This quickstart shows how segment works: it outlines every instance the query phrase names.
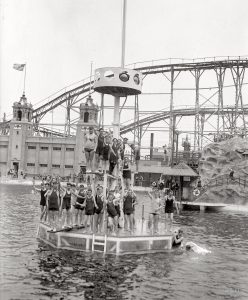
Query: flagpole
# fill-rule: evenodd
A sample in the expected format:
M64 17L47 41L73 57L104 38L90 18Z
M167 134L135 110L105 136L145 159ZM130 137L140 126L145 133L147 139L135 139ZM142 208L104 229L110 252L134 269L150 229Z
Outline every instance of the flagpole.
M26 62L25 64L25 68L24 77L24 82L23 93L25 96L25 89L26 75Z

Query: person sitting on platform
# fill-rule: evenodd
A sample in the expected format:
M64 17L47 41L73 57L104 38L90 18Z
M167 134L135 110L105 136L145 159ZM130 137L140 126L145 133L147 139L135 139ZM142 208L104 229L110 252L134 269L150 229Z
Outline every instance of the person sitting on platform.
M92 189L88 187L85 200L85 229L87 233L88 229L87 231L88 221L90 224L90 229L92 233L94 229L93 226L93 222L94 210L95 206L98 210L98 206L96 204L94 196L92 194Z
M48 215L49 222L52 231L56 231L56 228L58 219L60 203L60 195L57 182L53 182L52 187L52 189L47 191L45 195L46 199L47 199Z
M85 205L86 191L83 184L80 184L80 185L79 189L78 194L75 205L74 204L75 212L75 223L78 227L80 225L82 226L84 225L83 220L84 219Z
M128 162L128 158L126 157L124 157L123 168L122 174L124 182L125 187L128 189L130 188L131 176L131 170Z
M118 216L118 214L115 207L113 200L114 200L114 195L113 191L110 191L108 195L107 204L108 223L108 227L110 230L110 232L115 233L117 232Z
M164 200L165 200L164 204L165 210L165 219L168 220L166 219L170 218L170 232L171 230L171 229L173 221L174 206L175 206L178 214L179 214L179 210L177 205L175 197L172 190L169 190L168 193L169 194L165 196Z
M95 232L101 233L102 231L103 223L104 205L103 187L102 186L98 186L96 190L95 202L97 206L97 209L95 206L94 211L94 216Z
M148 228L151 233L153 232L154 234L158 233L158 228L159 216L161 211L162 205L161 201L160 194L159 190L154 191L154 195L152 195L149 191L148 194L150 198L150 204L149 215Z
M136 197L134 193L133 193L131 189L128 189L127 193L123 198L123 209L125 221L125 223L124 227L127 232L127 230L131 232L134 230L134 207L136 203Z
M174 233L172 242L172 246L174 247L178 247L183 248L183 230L181 229L177 230Z
M96 148L97 142L97 136L94 132L94 131L93 127L89 127L89 132L85 134L85 143L84 150L86 161L87 172L93 172L93 165L94 153Z

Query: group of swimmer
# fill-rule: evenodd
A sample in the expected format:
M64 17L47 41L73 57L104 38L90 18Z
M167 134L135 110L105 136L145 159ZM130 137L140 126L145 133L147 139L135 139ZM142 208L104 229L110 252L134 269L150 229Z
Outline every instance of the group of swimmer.
M50 226L51 231L55 232L62 229L63 230L74 228L84 228L83 233L99 233L117 235L119 228L123 228L125 232L130 235L134 233L136 220L135 219L135 207L138 203L137 198L134 192L131 188L123 188L118 185L116 185L114 190L104 190L103 186L98 184L95 189L90 183L77 185L67 181L66 186L62 186L58 179L52 178L49 182L42 182L40 188L36 187L34 182L33 189L41 194L40 205L41 210L40 217L40 221ZM158 224L160 219L165 220L165 231L169 231L173 235L172 242L173 247L185 248L187 250L191 250L199 254L205 254L211 252L191 242L187 242L184 246L183 242L184 238L182 229L172 229L174 210L174 206L179 215L179 208L174 195L173 190L166 188L162 190L152 185L152 191L148 192L149 200L149 211L148 230L151 235L158 234ZM166 226L169 222L169 227Z
M138 163L140 159L140 151L139 147L132 144L128 144L128 139L126 138L121 139L113 138L112 133L104 131L101 127L97 132L93 127L89 127L88 131L85 132L84 137L84 147L83 151L85 155L86 161L86 172L104 172L108 171L110 175L118 173L120 169L129 170L128 160L125 156L126 146L130 146L131 151L134 157L136 165L136 172L138 167Z
M137 198L133 190L129 188L123 189L116 185L114 190L107 190L104 197L104 191L103 186L98 185L94 189L89 182L87 185L81 184L78 187L73 183L68 182L65 187L55 180L51 180L51 182L46 182L41 184L41 188L33 187L36 191L40 192L41 197L40 204L41 210L40 221L46 223L51 227L51 231L57 231L59 222L62 229L77 227L84 227L86 232L94 233L102 233L107 227L112 233L116 233L121 226L120 223L120 218L124 219L124 230L131 232L134 230L134 217L135 207L137 203ZM90 228L87 227L89 223Z
M100 233L104 231L106 226L113 232L117 232L118 228L123 227L125 231L133 232L135 228L135 208L138 202L136 195L132 189L127 185L120 186L117 184L113 190L107 189L104 191L104 187L99 184L95 187L89 182L86 184L79 184L77 187L75 183L67 182L66 186L62 186L59 180L51 179L51 182L42 182L40 188L33 185L34 189L41 194L40 205L41 210L40 219L41 222L46 222L50 226L52 231L56 231L59 223L62 229L77 227L84 227L86 232L90 223L90 232ZM153 186L151 192L148 192L149 200L149 213L148 230L153 234L157 234L159 218L165 216L164 221L169 220L169 230L171 231L173 221L174 207L176 208L177 213L179 213L179 209L174 195L172 190L164 188L162 191Z

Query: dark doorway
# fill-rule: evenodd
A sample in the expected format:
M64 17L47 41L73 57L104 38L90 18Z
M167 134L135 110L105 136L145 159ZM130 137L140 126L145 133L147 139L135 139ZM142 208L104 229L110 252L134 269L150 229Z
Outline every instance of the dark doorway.
M13 173L14 177L18 178L19 163L17 162L13 162L14 175Z

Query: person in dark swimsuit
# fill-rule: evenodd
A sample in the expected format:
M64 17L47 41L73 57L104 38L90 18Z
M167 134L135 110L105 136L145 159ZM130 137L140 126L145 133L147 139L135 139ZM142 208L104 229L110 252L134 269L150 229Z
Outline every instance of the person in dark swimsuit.
M131 189L130 188L127 192L127 193L123 198L123 209L125 221L125 225L124 226L125 230L133 231L134 227L134 222L133 218L134 212L134 208L136 201L136 197L133 193Z
M99 134L97 140L97 145L95 155L96 166L96 170L98 170L100 164L100 160L104 159L103 158L104 148L104 142L105 138L104 136L104 132L103 128L100 128L99 130Z
M178 214L179 212L179 210L176 202L175 197L172 190L169 190L168 193L169 194L165 196L165 219L168 220L166 219L170 218L170 231L173 222L173 218L174 206L175 205Z
M86 194L85 203L85 223L84 225L87 232L87 227L89 221L90 223L90 227L92 233L93 231L93 218L95 206L97 209L98 207L95 202L94 196L92 194L92 189L90 188L89 187Z
M109 161L109 174L112 175L115 168L117 164L119 156L118 155L118 149L119 151L117 140L115 137L113 140L113 142L112 146L110 150Z
M75 208L75 223L77 226L82 225L84 225L83 219L84 215L85 205L86 191L83 184L81 184L79 188L78 194L74 208Z
M109 159L110 151L111 147L110 145L111 139L109 135L106 135L104 141L103 151L102 164L102 168L104 173L106 173L107 168Z
M47 182L46 184L42 183L40 189L35 187L33 184L33 189L38 192L40 192L41 197L40 200L40 221L45 220L46 201L46 199L45 195L49 188L49 184Z
M123 168L123 177L124 183L127 189L129 189L131 180L131 170L129 166L128 159L127 157L124 157Z
M45 195L47 198L48 213L49 221L51 228L52 231L56 231L56 228L58 219L60 203L60 196L57 182L53 182L53 185L51 190L48 190L46 194Z
M118 214L115 207L113 200L114 200L114 195L112 191L110 191L108 195L107 204L108 223L108 226L110 230L112 233L116 233L117 229L118 219Z
M72 198L71 184L69 181L67 184L67 187L65 191L62 196L61 208L62 214L62 228L68 227L72 227L72 222L71 205L71 196Z
M97 206L97 209L95 206L94 211L94 217L95 231L97 234L97 232L101 233L102 229L103 222L104 204L103 188L100 185L97 189L95 198L95 202Z

